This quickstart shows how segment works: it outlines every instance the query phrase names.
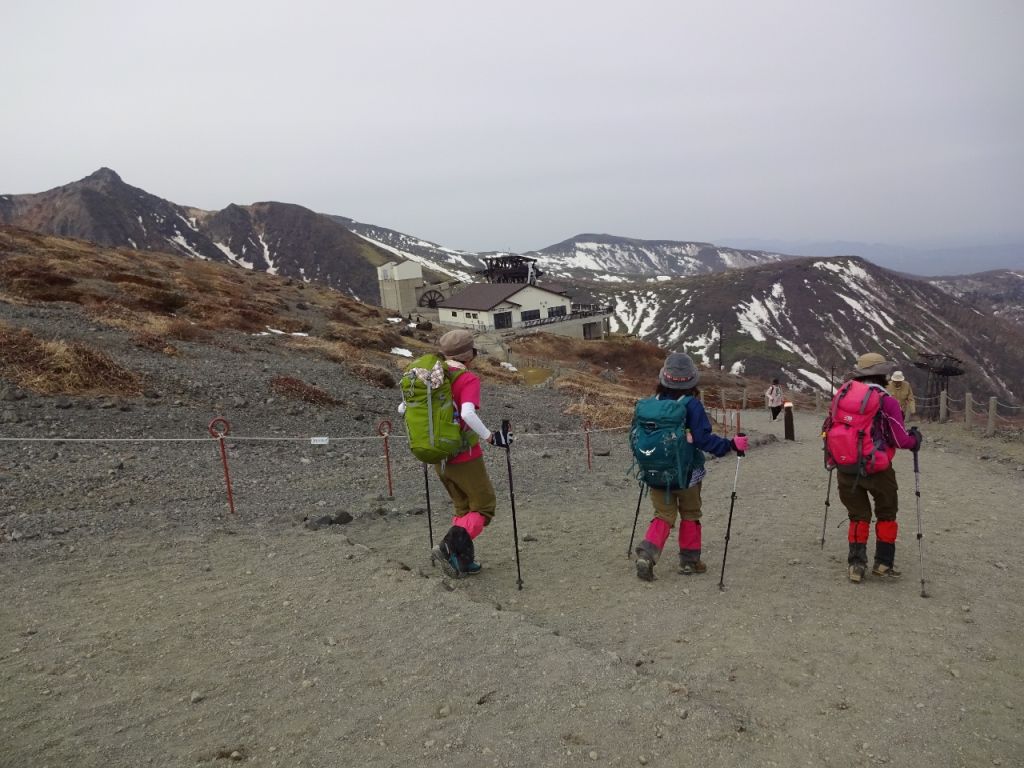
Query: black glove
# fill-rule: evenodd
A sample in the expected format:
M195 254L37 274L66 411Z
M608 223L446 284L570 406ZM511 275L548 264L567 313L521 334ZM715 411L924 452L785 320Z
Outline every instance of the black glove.
M504 434L500 432L492 432L488 439L488 443L497 447L509 447L511 444L513 439L511 433Z
M916 452L920 450L921 445L923 442L923 435L916 426L910 428L908 432L915 440L915 445L912 451Z

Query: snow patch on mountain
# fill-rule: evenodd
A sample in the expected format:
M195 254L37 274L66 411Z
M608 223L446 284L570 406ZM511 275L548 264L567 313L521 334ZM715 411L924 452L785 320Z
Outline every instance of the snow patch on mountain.
M182 250L194 257L201 260L208 260L206 256L195 250L191 244L183 237L179 231L175 230L175 235L172 236L166 239L175 244Z
M227 244L214 241L214 245L233 263L237 264L242 267L250 270L254 269L254 264L243 256L239 256L232 251Z
M266 271L270 274L278 274L278 269L271 255L270 247L264 239L264 233L257 233L258 241L262 248L264 260L268 266Z
M785 314L786 305L782 283L776 282L773 286L770 296L762 301L753 296L749 302L740 302L737 306L737 320L741 329L749 335L756 341L765 341L769 336L778 337L778 319Z
M711 330L681 342L681 345L685 351L693 357L698 357L703 364L708 366L717 365L717 350L719 335L716 329L712 328Z

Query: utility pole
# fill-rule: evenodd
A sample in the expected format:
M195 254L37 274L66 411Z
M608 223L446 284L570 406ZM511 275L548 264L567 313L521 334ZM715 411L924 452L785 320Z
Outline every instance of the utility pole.
M723 347L723 323L722 319L719 319L718 324L718 351L719 367L720 371L724 371L724 360L722 355Z

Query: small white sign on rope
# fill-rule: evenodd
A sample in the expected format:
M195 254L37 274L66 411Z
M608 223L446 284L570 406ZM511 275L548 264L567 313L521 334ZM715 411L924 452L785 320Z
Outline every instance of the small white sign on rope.
M311 437L309 442L313 445L325 445L329 444L329 437L323 436L325 437Z

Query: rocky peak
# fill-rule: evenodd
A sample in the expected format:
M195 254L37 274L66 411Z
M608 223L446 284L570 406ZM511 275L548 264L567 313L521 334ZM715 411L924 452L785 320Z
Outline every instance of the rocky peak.
M120 185L124 183L120 176L112 169L106 167L102 167L79 182L86 183L91 186L100 187L107 187L115 185Z

